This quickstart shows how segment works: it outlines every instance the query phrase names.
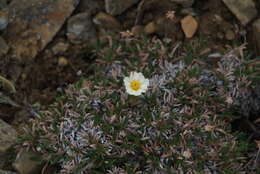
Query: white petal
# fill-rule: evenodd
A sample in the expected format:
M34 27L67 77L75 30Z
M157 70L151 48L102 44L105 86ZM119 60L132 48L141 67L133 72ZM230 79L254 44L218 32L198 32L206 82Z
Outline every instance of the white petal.
M127 82L130 82L130 78L129 77L125 77L124 80L125 84Z

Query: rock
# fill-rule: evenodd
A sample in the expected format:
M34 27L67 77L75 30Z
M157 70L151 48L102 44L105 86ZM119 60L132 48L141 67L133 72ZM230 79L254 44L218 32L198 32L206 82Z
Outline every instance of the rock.
M196 33L198 26L198 24L195 18L189 15L190 16L187 16L181 20L181 24L182 30L183 30L186 37L189 38L194 37L192 36Z
M3 38L0 36L0 57L6 54L7 54L8 50L9 52L9 47Z
M144 32L147 34L154 34L156 31L156 27L155 22L151 21L153 22L148 23L144 28Z
M79 1L80 0L56 0L58 1L50 0L13 0L9 5L9 16L10 20L5 37L8 44L12 50L12 56L20 60L26 61L27 60L32 60L38 53L44 49L46 45L50 42L63 25L65 21L71 14L73 12Z
M68 61L65 57L62 56L58 58L58 65L61 66L67 66L69 62Z
M81 0L78 6L78 9L79 13L86 12L87 12L91 15L98 13L99 11L103 11L104 4L103 0Z
M185 15L197 16L198 15L193 8L183 8L180 12L181 14L187 16Z
M221 32L217 32L216 37L217 35L217 38L222 40L223 38L224 40L224 34Z
M7 0L0 0L0 10L6 8L7 6Z
M183 33L179 30L181 30L179 23L179 21L180 21L178 17L176 17L172 19L168 19L168 18L164 16L165 17L160 17L155 21L156 25L156 35L157 33L160 37L167 38L168 38L172 40L172 42L174 42L178 40L182 40L183 38Z
M144 33L144 27L141 25L136 25L132 27L131 32L132 32L134 36L139 37L143 35Z
M113 31L120 31L121 27L121 25L117 20L117 19L110 15L103 12L99 12L93 19L93 22L97 25L105 29Z
M28 111L25 109L23 109L15 113L14 118L14 119L11 124L13 125L18 133L19 134L23 135L25 132L24 128L29 121L29 119L33 118L32 117L32 114Z
M257 54L260 55L260 18L258 18L253 24L252 26L253 30L253 36L256 49Z
M231 40L230 41L235 39L235 34L232 30L228 29L230 30L225 31L225 37L227 40Z
M19 171L19 174L33 174L40 173L40 171L43 165L43 161L41 156L38 154L34 152L30 151L20 151L22 152L18 153L16 158L13 164L13 166L18 173Z
M257 13L256 7L253 0L223 0L223 1L225 4L236 17L243 25L247 25L252 19L256 17Z
M114 16L117 15L121 14L122 13L126 10L131 7L138 2L140 1L138 0L105 0L105 8L107 13Z
M1 12L0 10L0 31L6 29L6 28L8 24L8 12L6 10L2 10Z
M0 118L0 154L6 152L6 150L12 146L17 140L17 133L14 128L13 128L8 124L2 120Z
M69 46L69 44L65 42L61 41L59 42L52 47L51 49L54 55L61 54L67 51L67 50Z
M175 2L183 6L184 7L191 7L193 5L194 1L195 0L172 0L170 1Z
M87 13L80 13L76 15L71 17L68 21L67 28L67 36L70 41L75 44L80 44L88 42L91 42L96 40L96 31L92 22L90 15Z
M16 172L6 171L0 169L0 174L18 174Z
M164 16L165 17L160 17L155 21L156 25L156 34L157 34L162 37L166 38L170 38L174 43L177 40L182 40L183 38L183 33L179 31L182 29L180 28L179 21L180 21L178 17L176 17L172 19L170 19Z

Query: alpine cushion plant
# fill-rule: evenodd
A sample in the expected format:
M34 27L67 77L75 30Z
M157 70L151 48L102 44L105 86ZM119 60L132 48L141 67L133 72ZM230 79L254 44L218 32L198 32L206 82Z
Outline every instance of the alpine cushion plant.
M183 60L165 59L166 50L173 50L165 46L163 42L157 39L150 40L115 41L115 45L110 48L118 51L109 50L107 46L95 53L101 58L108 52L114 52L108 63L103 60L97 60L93 66L96 70L94 75L88 77L76 84L70 86L65 92L48 110L42 111L40 117L32 121L38 136L33 143L25 143L32 145L42 153L49 154L49 161L58 164L60 168L59 173L70 174L81 174L106 173L121 174L126 173L130 174L191 173L226 173L241 174L248 171L248 164L243 160L248 146L246 142L231 134L230 125L222 119L222 113L229 113L229 107L225 102L225 97L230 95L230 89L223 83L217 83L222 80L214 71L195 63L187 65ZM145 92L144 98L134 105L128 103L128 94L138 96ZM149 80L144 77L140 71L150 75ZM132 72L128 78L123 75L128 72ZM223 62L220 62L220 68L225 62L223 57Z

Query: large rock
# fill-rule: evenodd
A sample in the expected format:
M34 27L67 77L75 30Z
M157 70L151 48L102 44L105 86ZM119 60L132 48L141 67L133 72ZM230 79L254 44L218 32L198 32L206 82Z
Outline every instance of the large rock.
M191 7L193 5L194 1L195 0L172 0L170 1L175 2L182 5L184 7Z
M17 0L13 0L9 6L10 11L9 14L10 20L9 24L7 28L7 36L5 36L8 43L12 49L13 56L19 59L25 60L34 58L38 53L44 49L47 44L51 41L56 34L61 28L65 21L71 14L73 12L79 1L80 0Z
M260 55L260 18L259 18L253 23L252 28L253 26L253 34L256 50L258 55Z
M68 21L67 28L67 35L69 40L73 43L77 44L86 43L88 42L96 39L96 31L90 15L86 12L87 13L80 13L76 15L71 17Z
M0 154L6 152L6 150L12 146L17 140L17 133L14 128L13 128L8 124L2 120L0 118Z
M105 0L105 4L106 12L114 16L114 15L118 15L122 13L127 9L131 7L138 2L140 1L138 0Z
M43 165L43 161L44 162L38 154L34 152L30 151L21 151L17 156L15 162L14 161L13 166L19 173L20 174L35 174L40 173L40 171Z
M248 24L252 19L256 17L257 13L256 7L254 1L252 0L223 0L223 1L225 4L236 17L240 22L244 25Z

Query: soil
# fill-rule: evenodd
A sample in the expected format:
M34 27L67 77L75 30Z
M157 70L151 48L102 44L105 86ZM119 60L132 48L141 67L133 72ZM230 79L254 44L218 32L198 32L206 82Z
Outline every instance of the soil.
M52 103L55 98L58 92L66 88L67 85L72 83L76 81L81 77L89 75L88 66L92 60L88 50L82 46L70 46L67 52L63 53L62 57L66 57L67 65L59 65L58 60L60 56L53 56L50 52L50 47L60 38L55 38L52 44L36 57L33 61L25 63L23 62L17 62L17 60L12 60L7 58L0 61L0 74L1 74L8 79L13 79L15 82L16 93L14 94L9 93L8 96L13 101L22 107L14 107L8 104L4 105L0 105L0 115L3 120L9 123L13 122L17 114L18 113L33 104L38 103L43 107L47 106Z

